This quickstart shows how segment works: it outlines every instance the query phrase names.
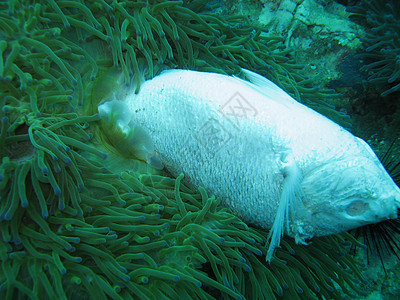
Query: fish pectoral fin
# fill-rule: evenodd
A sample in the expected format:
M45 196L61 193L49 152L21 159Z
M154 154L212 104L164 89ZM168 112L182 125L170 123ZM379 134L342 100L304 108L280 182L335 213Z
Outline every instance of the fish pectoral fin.
M302 194L301 184L303 176L300 169L291 155L290 155L285 163L283 163L283 173L284 177L282 191L280 198L279 206L276 214L274 222L268 236L269 246L266 257L267 262L271 261L275 248L280 245L280 241L284 234L284 231L289 229L289 216L293 217L295 212L294 204L297 202L297 198ZM290 209L292 214L289 215Z

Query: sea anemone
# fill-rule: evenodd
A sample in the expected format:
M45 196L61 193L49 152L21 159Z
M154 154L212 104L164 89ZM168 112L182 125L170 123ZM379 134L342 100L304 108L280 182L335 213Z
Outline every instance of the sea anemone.
M301 67L295 65L277 38L264 35L262 30L242 24L244 17L221 17L203 10L207 1L92 1L84 4L79 1L51 1L46 2L28 1L11 1L0 4L0 25L2 29L0 47L0 115L1 119L0 142L0 261L0 298L63 299L76 297L84 299L224 298L274 298L282 296L289 298L335 298L358 291L355 276L361 277L354 262L344 249L346 235L315 239L310 246L295 245L291 239L285 239L271 264L267 265L264 260L267 233L249 226L220 205L218 199L207 194L204 189L191 190L182 183L183 175L175 179L139 161L130 160L130 170L115 171L107 156L115 155L105 143L95 109L113 86L99 86L100 78L112 68L123 74L123 83L128 84L134 77L139 90L141 77L150 78L166 66L235 73L242 67L264 71L299 95L323 95L294 71Z
M348 11L352 13L351 18L366 27L366 37L363 39L365 50L359 57L364 61L364 66L360 69L368 74L368 84L376 87L383 98L384 97L400 90L400 38L399 34L400 30L400 2L395 0L389 1L370 1L364 0L355 6L348 7Z

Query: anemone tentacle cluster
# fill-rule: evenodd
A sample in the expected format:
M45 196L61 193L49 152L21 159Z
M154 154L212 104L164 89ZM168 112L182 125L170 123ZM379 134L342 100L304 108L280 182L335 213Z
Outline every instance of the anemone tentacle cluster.
M367 1L363 0L359 5L351 7L348 9L352 14L352 18L369 29L363 41L365 45L365 52L360 55L364 61L364 65L360 70L367 73L367 79L369 84L381 89L380 94L384 97L400 90L400 38L399 34L400 26L400 3L394 0L390 1Z
M107 168L107 155L95 108L112 86L99 84L110 68L120 71L126 84L135 78L139 89L140 76L150 78L166 66L198 69L236 74L240 67L262 70L286 86L296 95L312 95L316 98L330 91L318 91L295 71L302 66L295 65L277 38L267 36L259 29L243 24L244 17L214 15L205 10L206 1L52 1L9 1L0 3L0 115L1 119L0 138L0 299L110 299L156 299L161 298L192 299L297 298L337 298L343 293L350 294L358 291L353 274L358 272L351 257L344 252L345 237L341 236L321 238L308 247L295 245L291 240L284 240L272 263L268 266L264 261L267 233L248 226L220 205L218 200L201 189L193 191L181 183L182 175L175 179L160 171L153 170L139 161L132 161L135 166L130 171L114 172Z

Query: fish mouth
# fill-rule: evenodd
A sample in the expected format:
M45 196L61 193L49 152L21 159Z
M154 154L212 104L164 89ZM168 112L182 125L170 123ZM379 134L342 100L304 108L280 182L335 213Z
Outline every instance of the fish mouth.
M399 218L400 212L400 187L399 189L396 185L397 192L396 190L395 201L394 199L396 209L394 213L390 216L390 219L395 219Z

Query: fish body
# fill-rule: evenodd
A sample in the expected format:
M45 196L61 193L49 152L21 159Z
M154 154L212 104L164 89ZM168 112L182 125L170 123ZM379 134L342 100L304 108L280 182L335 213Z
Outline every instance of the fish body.
M284 233L303 243L311 237L328 235L395 217L400 204L400 191L369 146L362 140L313 110L299 103L270 81L255 73L244 70L248 81L235 77L218 74L183 70L168 70L143 84L138 95L133 91L117 101L124 102L124 116L129 115L132 123L144 129L154 143L154 149L164 166L175 176L184 173L187 183L193 187L201 186L221 199L223 203L245 221L270 230L270 245L266 260L272 259L273 249L278 245Z

